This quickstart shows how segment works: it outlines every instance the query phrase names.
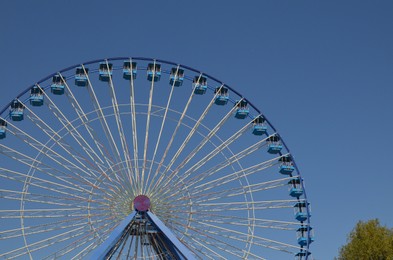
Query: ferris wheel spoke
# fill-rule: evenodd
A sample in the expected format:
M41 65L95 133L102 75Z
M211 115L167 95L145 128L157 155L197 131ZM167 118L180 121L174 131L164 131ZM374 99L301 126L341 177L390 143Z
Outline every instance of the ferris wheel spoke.
M43 249L50 246L54 243L55 239L61 239L61 236L71 235L75 234L79 235L82 234L84 227L79 227L64 233L60 235L55 236L36 242L29 245L29 247L25 246L21 247L5 253L1 254L0 253L0 257L8 259L13 259L29 254L31 257L31 253L38 250ZM60 242L59 240L56 241Z
M90 216L88 213L83 213L87 211L80 208L57 208L51 209L43 208L41 209L34 209L12 210L0 210L0 218L4 219L9 218L56 218L77 217ZM104 213L100 214L91 214L91 216L102 216L107 215Z
M78 177L82 178L80 173L83 173L87 175L86 178L83 178L86 181L96 181L96 179L92 178L93 172L89 167L85 167L91 174L87 172L82 168L74 164L67 159L63 156L54 151L50 148L34 139L33 137L15 127L17 132L12 131L12 129L9 130L12 134L22 139L32 147L43 154L61 167L66 169L70 172L74 174ZM18 175L27 178L31 178L34 176ZM111 187L117 187L112 185L111 185ZM11 123L10 126L14 127ZM35 185L30 183L29 185Z
M217 257L219 258L217 259L228 259L226 258L218 253L218 252L205 245L206 244L202 243L198 240L187 234L185 234L189 239L202 248L203 248L213 255L206 255L202 250L198 250L195 246L193 246L194 250L199 252L202 255L210 259L216 259L218 258L214 258ZM203 259L200 257L199 255L199 259ZM190 244L189 242L188 244Z
M107 203L91 200L87 199L89 198L83 199L79 199L68 197L62 197L45 195L8 190L0 189L0 199L12 200L21 201L21 196L25 202L32 202L40 204L49 205L53 205L73 207L85 207L84 205L80 206L81 202L86 202L102 205L109 207L108 201Z
M245 186L244 187L249 193L253 193L255 194L258 192L264 191L266 190L278 188L285 187L289 184L288 183L287 181L296 179L297 178L289 177L288 178L284 178L272 180L267 182L256 183Z
M219 237L230 239L237 241L248 242L247 237L252 235L253 241L253 245L256 245L275 250L283 251L289 253L293 253L292 249L300 250L301 247L265 238L241 232L236 230L223 227L203 222L199 220L197 229Z
M232 115L234 110L236 110L234 106L214 127L214 128L210 130L208 135L204 137L204 138L194 149L178 167L173 171L178 171L194 157L206 144L206 143L210 141L212 137L216 135L216 134L227 121ZM217 95L213 96L213 100L215 100Z
M214 218L208 219L198 219L194 218L190 220L190 222L201 223L205 223L210 225L223 226L241 227L246 228L250 227L252 225L259 228L273 229L279 229L285 231L294 231L296 227L287 227L291 225L296 225L299 223L278 222L280 226L274 226L270 225L268 226L265 224L271 224L271 222L269 221L264 221L265 225L259 225L255 223L255 221L252 222L249 220L243 222L234 220L219 219ZM276 221L272 223L278 223Z
M151 190L154 192L159 192L167 186L168 184L176 175L175 171L172 171L168 176L168 173L170 170L172 166L183 151L205 117L214 103L214 96L198 120L192 128L187 136L184 140L180 147L167 166L163 173L161 173L161 176L154 185L153 189ZM161 183L164 181L165 179L165 183ZM159 187L161 188L156 188Z
M27 177L35 181L28 185L34 186L41 189L61 194L68 196L77 198L84 199L84 197L79 195L85 195L85 191L76 187L69 186L65 184L51 181L22 173L3 168L0 167L0 177L9 180L16 182L25 183ZM63 191L65 190L70 190L70 192Z
M205 178L209 177L219 172L226 167L238 162L239 161L243 158L257 151L263 147L266 146L266 141L269 137L259 141L254 144L243 150L238 152L237 154L233 154L232 156L221 162L212 167L208 170L200 174L194 176L188 180L186 180L182 178L179 180L183 183L186 183L192 185L197 185L201 182L205 180ZM256 167L257 167L261 166L258 163ZM273 160L271 160L267 162L271 162ZM266 162L262 162L263 165Z
M92 199L86 198L82 198L71 197L71 194L67 194L67 196L62 196L62 197L51 195L45 195L37 193L23 192L14 191L8 190L4 190L0 189L0 198L2 199L13 200L34 202L39 204L50 205L55 205L69 207L76 207L85 208L87 203L95 205L102 207L110 208L110 202L103 200ZM81 204L85 202L86 204Z
M67 174L44 164L39 163L39 166L33 166L34 169L39 171L40 172L52 177L64 184L65 185L58 185L60 186L67 189L71 189L71 188L76 191L83 193L86 192L90 194L94 194L94 193L73 182L71 182L65 179L65 178L72 179L76 178L72 176L67 176ZM9 151L9 150L5 152L7 156L13 156L17 161L28 164L29 161L35 163L37 163L37 161L33 159L26 157L21 157L23 156L15 151ZM66 176L63 178L60 177L53 173L59 173ZM2 148L0 144L0 153L4 154ZM27 177L29 180L31 176L27 175ZM17 155L20 158L16 158ZM26 185L26 180L25 183Z
M46 222L42 224L25 226L23 228L7 229L9 230L0 231L0 240L3 240L11 238L19 237L24 235L26 236L43 233L55 231L57 230L66 229L83 225L96 224L106 221L108 219L104 219L93 221L87 222L85 217L80 217L78 218L68 218L63 220L52 222ZM24 233L22 235L22 229Z
M162 176L166 176L169 170L178 158L191 139L206 116L214 103L215 98L217 95L216 93L197 121L191 129L189 133L173 157L167 166L166 169L162 174ZM165 183L160 185L163 187L170 181L177 172L176 173L176 170L171 172L171 174L165 178ZM156 184L156 186L159 185L164 178L160 178L160 179Z
M236 222L239 225L248 225L252 223L259 228L273 229L290 230L295 230L299 223L297 222L282 221L269 219L252 218L248 218L236 215L223 215L217 214L206 212L202 214L193 214L193 219L200 219L200 222L204 220L209 222L212 221L217 222L221 222L224 224ZM308 225L305 222L304 225Z
M29 226L19 230L17 234L11 235L6 234L2 239L6 239L19 237L23 236L28 238L33 237L36 235L43 235L50 234L54 232L56 233L60 231L63 231L80 227L85 227L90 225L93 223L90 223L85 220L82 221L74 222L70 222L73 224L69 224L64 221L60 224L62 224L61 226L58 222L56 226L49 226L43 225L33 226L34 230L31 230ZM100 222L104 222L104 220L100 221L95 221L94 224L100 224ZM16 233L16 230L12 232ZM73 221L75 220L70 220Z
M151 160L151 166L150 166L146 181L146 184L150 182L149 181L151 173L153 167L153 163L155 160L156 155L161 139L162 134L165 124L169 107L172 99L172 95L174 90L175 85L175 81L173 81L168 99L163 117L161 123L161 125L154 151L153 156ZM176 69L175 75L177 76L179 71L179 64ZM147 192L147 188L145 186L144 188L144 192Z
M31 147L37 151L40 152L59 166L64 168L70 172L75 173L79 173L77 172L83 173L87 175L86 179L90 179L90 181L95 180L96 176L94 172L87 167L90 171L88 172L72 162L63 156L46 145L40 142L27 133L17 127L11 123L9 123L10 129L9 127L9 132L26 143ZM78 177L82 178L80 175Z
M44 90L38 85L37 85L41 90L47 101L45 102L48 108L61 124L68 132L78 144L85 153L89 156L92 161L100 161L99 157L94 150L85 139L77 130L67 117ZM37 123L41 123L40 125L39 127L44 130L47 131L46 134L53 135L59 137L59 134L51 128L46 123L42 123L43 121L37 116L30 119ZM34 112L30 114L35 115ZM45 126L41 128L41 126Z
M236 211L243 211L250 210L253 205L254 210L275 209L289 208L293 208L293 205L298 202L302 202L304 200L273 200L271 201L262 201L238 202L204 203L192 203L192 205L195 209L191 214L202 214L205 212L212 212L217 213L215 212ZM185 203L181 206L177 205L171 205L171 207L167 210L173 214L177 212L182 213L190 213L187 211L181 210L181 208L187 206L192 206L189 203Z
M190 167L186 170L184 174L180 177L180 183L184 183L182 182L189 177L202 166L206 163L211 160L220 152L227 147L233 142L243 135L243 133L247 131L250 126L248 125L250 124L246 124L246 125L218 146L207 155Z
M79 256L83 257L93 249L93 247L98 240L95 236L94 234L98 232L108 232L107 230L111 223L106 223L101 226L97 229L86 232L82 235L78 239L59 249L55 252L49 255L42 259L56 259L65 255L73 251L78 250L80 247L85 246L76 255L71 258L76 260ZM86 246L84 245L92 241L94 241L92 243Z
M63 171L43 163L42 162L30 157L10 148L0 144L0 153L11 158L36 170L47 175L55 178L58 180L76 188L80 191L91 193L91 192L77 183L83 184L87 187L99 188L94 184L92 183L84 177L79 175L76 173L71 174ZM65 179L65 178L69 178L77 182L72 182ZM64 176L64 178L62 178L56 174L60 174Z
M244 194L251 193L255 194L258 192L265 191L271 189L279 188L287 186L287 181L294 178L288 177L290 178L286 178L253 184L234 188L227 188L222 191L217 191L216 190L209 192L205 191L216 188L214 187L209 187L202 191L205 193L195 195L187 196L183 198L179 198L176 200L174 200L174 205L178 201L189 200L193 200L193 202L198 203L206 202L210 201L221 200L231 198L233 199L237 197L244 198ZM218 188L220 185L215 186Z
M210 191L212 192L205 192L207 191L216 188L212 186L206 188L202 190L203 193L198 195L194 195L189 198L193 199L197 202L203 202L207 201L216 200L238 196L241 196L247 193L251 193L255 194L259 192L271 189L279 188L287 186L288 180L293 180L292 176L287 178L283 178L264 182L256 183L235 188L229 188L222 192ZM222 184L215 186L218 187L224 184Z
M87 246L72 258L73 259L83 259L87 254L93 250L103 242L102 237L104 237L108 235L114 228L114 226L106 226L101 228L99 228L99 230L102 234L100 239L97 239L96 236L97 230L88 234L80 239L80 240L85 241L87 236L88 238L89 236L89 240L88 242L94 239L92 243ZM78 241L75 241L66 248L68 248L73 249L78 243Z
M252 166L246 169L241 170L221 177L216 178L216 179L211 181L207 181L204 183L197 186L193 187L193 194L198 194L203 192L207 190L213 189L216 187L220 186L225 185L232 182L237 181L242 178L247 177L251 175L256 173L260 174L263 171L272 167L277 164L275 159L271 159L273 160L266 161L262 163ZM254 185L243 185L243 188L251 187ZM259 184L263 184L266 182L260 182L262 183L257 183Z
M217 259L212 256L208 255L201 249L202 248L214 254L214 256L219 257L219 259L227 259L218 252L213 250L206 245L206 244L210 244L209 242L205 240L203 244L200 240L196 239L199 236L192 235L187 231L188 232L183 232L178 228L181 227L186 227L185 225L179 222L175 221L172 223L176 224L171 228L179 234L181 234L182 238L178 239L181 241L191 249L192 248L195 255L197 257L200 259L204 259L200 256L201 255L204 257L206 257L210 259ZM202 247L197 249L197 246ZM201 254L196 254L196 252L198 252Z
M133 153L134 161L134 167L135 178L138 183L139 181L139 171L138 160L139 162L138 155L138 141L137 126L136 115L135 98L134 79L132 75L130 78L130 104L132 132ZM129 61L131 65L131 66L133 65L131 57Z
M247 130L248 126L247 125L244 127L237 133L236 134L232 140L229 139L216 148L206 156L198 162L189 168L180 178L179 183L183 184L186 183L185 188L189 188L192 184L197 184L202 181L207 177L209 176L205 175L197 175L186 181L187 177L188 178L195 172L203 165L207 162L209 161L220 152L233 141L237 139L243 133ZM198 176L201 179L197 179ZM190 185L186 184L190 183ZM263 163L260 164L264 164L264 161ZM257 167L257 165L254 166ZM258 166L260 165L259 163Z
M203 192L232 182L237 181L243 178L262 171L271 167L277 164L277 159L275 158L249 167L245 169L228 174L210 181L206 181L192 188L191 194L190 198L195 198L201 196L207 196ZM178 195L179 193L190 189L193 182L187 182L187 183L179 185L181 187L167 197L172 197ZM248 187L252 187L249 185L243 185L239 188L245 192L247 188L248 192L254 192ZM265 182L261 182L259 185L263 184ZM205 179L203 179L197 183L199 183ZM197 195L201 193L201 195Z
M208 245L212 247L220 250L226 253L228 253L239 258L244 258L243 254L247 253L246 250L240 248L235 245L235 243L230 243L223 239L220 238L225 236L219 236L214 232L204 229L202 229L198 227L188 227L189 229L193 231L192 237L193 236L197 235L201 241L204 241L206 246ZM259 259L263 259L262 257L254 255ZM211 243L207 242L208 240L212 241ZM178 225L182 225L181 223L177 223ZM215 241L217 243L212 243Z
M111 131L105 116L101 105L100 104L88 75L86 73L86 77L88 82L88 88L89 95L95 109L96 114L99 119L100 123L107 140L110 146L111 150L116 162L116 166L122 164L122 161L119 150L113 136L112 131ZM122 170L118 173L121 173L124 177L125 178L130 180L130 176L129 175L126 171ZM135 183L129 182L126 184L131 188L129 189L135 188ZM119 167L123 170L125 168ZM85 67L82 64L83 68Z
M256 209L270 209L289 208L293 208L294 203L298 202L298 200L274 200L270 201L251 201L246 203L244 202L232 202L228 203L224 202L220 203L204 203L196 204L201 207L206 207L206 208L206 212L208 207L214 207L214 209L209 209L212 211L221 211L221 209L230 211L235 210L235 211L249 209L249 205L253 205L255 210ZM205 211L204 208L200 210ZM245 206L243 207L237 207L239 206Z
M91 166L86 168L89 170L90 174L96 176L96 173L89 167L96 168L94 164L90 162L87 158L83 156L78 152L70 145L62 140L62 137L54 130L48 125L28 107L25 108L30 112L27 116L35 125L41 129L43 133L44 133L53 141L57 144L80 165L86 167L87 164ZM39 144L38 146L44 147L48 145L42 144L34 140L34 138L29 135L18 128L14 125L10 123L8 124L17 130L17 132L13 134L15 135L24 141L26 141L23 139L29 137L34 142L29 142L29 145L36 149L37 146L34 146L35 142ZM84 162L80 161L83 160Z
M174 141L178 131L186 115L186 113L189 107L194 96L194 91L192 91L190 96L177 123L176 127L171 136L169 143L168 143L161 159L156 170L152 180L147 190L147 193L150 193L151 190L155 189L158 184L162 181L163 176L165 176L164 174L160 174L160 170ZM160 175L157 181L156 182L156 177L157 177ZM203 74L200 74L199 78L201 78ZM169 165L165 168L169 169Z
M260 221L254 221L254 223L253 223L256 228L275 229L286 231L292 231L296 230L295 226L298 226L298 223L292 222L277 221L267 220L262 220ZM250 220L247 220L247 222L241 222L234 220L230 221L228 220L224 220L208 219L206 220L202 220L200 221L205 221L207 223L212 223L222 225L228 225L235 226L246 227L250 226Z
M106 165L104 163L95 161L93 167L93 169L95 164L99 168L98 173L103 176L108 180L114 184L106 184L114 188L118 190L118 191L123 190L128 190L129 188L124 186L125 184L123 177L119 175L115 174L113 179L108 175L106 174L108 167L112 173L116 170L113 167L114 161L104 144L100 140L95 132L93 127L90 126L90 121L77 100L68 86L65 82L67 90L66 95L74 110L78 115L89 135L91 139L95 144L100 154L105 161ZM100 177L97 179L101 181Z
M112 77L109 77L109 81L108 84L110 88L111 97L112 101L112 105L118 130L120 140L123 152L124 159L126 164L128 168L127 172L127 176L132 184L136 183L135 182L134 178L133 169L129 155L128 145L126 139L121 118L120 115L119 106ZM109 65L107 59L106 62L107 69L109 72Z
M76 248L81 246L93 240L92 236L90 234L90 237L85 239L80 239L72 244L65 252L59 252L59 256L60 254L61 256L71 252ZM70 259L73 259L71 260L78 259L83 259L88 253L94 249L93 247L94 243L93 241L92 243L91 243L83 248L83 249ZM50 256L49 258L45 258L48 259L52 259Z
M57 235L32 243L27 246L22 247L11 251L4 254L0 255L0 257L3 257L12 259L36 251L43 249L52 245L56 243L59 243L65 240L73 238L82 234L83 234L83 230L87 228L85 227L77 227L73 229Z
M200 150L204 147L206 143L210 141L212 137L216 135L217 131L221 129L221 128L224 124L232 115L236 107L233 107L222 119L209 133L194 149L179 165L169 176L166 180L166 181L163 185L164 188L179 172ZM201 122L198 120L195 130L193 129L194 132L190 132L191 136L196 130L198 126L197 125L197 124ZM213 104L213 103L216 98L216 94L213 99L209 105ZM189 138L187 142L184 146L183 149L187 144L189 140ZM179 155L182 151L183 150L179 150Z
M12 259L23 256L23 255L30 254L36 251L45 249L46 248L66 241L86 234L86 230L88 229L88 226L83 226L81 227L77 227L73 229L64 232L60 234L57 234L47 238L31 243L27 246L21 247L0 255L2 257ZM105 226L109 224L103 225Z
M92 163L73 149L70 145L63 141L61 142L62 138L57 131L55 131L31 110L29 110L30 114L28 117L35 124L47 135L56 143L70 154L72 158L76 159L77 161L81 163L78 158L81 158L88 162L87 164L82 164L90 173L94 175L96 170L93 170L89 167L85 166L90 165L95 169L94 163ZM53 102L48 95L46 95L42 88L38 85L37 85L46 96L49 101L47 103L49 108L71 135L89 156L90 158L94 160L94 157L90 156L90 152L96 152L90 147L85 139L81 135L67 118L63 114L59 108ZM105 169L101 169L100 173L108 177L105 173Z
M252 243L254 245L285 252L289 253L293 253L293 249L297 249L297 250L301 249L300 247L265 238L242 232L213 224L203 221L197 221L194 219L190 220L197 225L191 230L197 230L203 234L207 233L219 239L220 237L224 239L229 239L234 241L238 241L246 243L250 243L249 239L250 235L253 238Z
M235 141L239 139L250 127L250 123L246 124L239 130L230 137L224 141L216 147L208 154L195 164L186 171L183 178L185 178L189 176L189 174L197 170L208 161L212 159L218 154Z
M111 165L113 164L113 158L107 158L111 156L110 155L104 153L101 147L105 147L104 146L99 140L99 138L97 138L97 134L94 132L94 128L92 128L89 124L89 120L86 113L82 107L73 93L72 90L66 82L64 82L67 91L65 93L74 111L85 127L86 130L90 137L94 142L96 147L99 152L101 156L97 156L96 157L94 161L95 165L96 163L99 168L106 168ZM100 157L104 158L108 166L104 165L105 162ZM84 66L83 68L86 74L86 72Z
M153 64L153 68L154 68L152 72L153 73L151 83L149 94L148 108L146 122L146 126L144 143L143 156L143 164L141 178L140 182L141 184L140 191L138 192L142 193L142 190L144 186L145 178L146 165L147 161L147 152L148 146L150 122L152 106L153 99L154 85L155 80L154 79L156 75L156 61L154 60Z
M105 176L108 180L116 182L119 186L123 186L124 189L126 189L123 185L123 183L116 174L115 179L117 180L113 180L105 173L109 167L113 172L113 167L114 161L110 154L106 151L109 151L107 150L95 131L93 127L90 126L90 121L87 116L83 109L74 95L71 89L65 81L65 85L67 90L65 93L72 107L84 126L91 139L94 143L101 156L97 156L100 161L95 160L93 166L95 165L100 169L100 173ZM85 67L82 65L85 74L87 74ZM106 161L106 166L104 162L101 157ZM91 165L91 164L87 159L86 161Z
M112 153L115 157L117 162L118 163L122 161L120 155L120 153L115 141L114 140L113 136L105 117L102 107L99 102L95 92L91 81L90 80L88 75L86 75L86 76L88 80L89 87L87 88L90 96L90 98L94 106L95 110L97 114L97 118L99 118L102 128L110 145L112 152Z
M184 179L180 178L179 183L184 183L192 185L196 185L201 182L206 178L211 176L219 172L223 169L233 164L238 162L239 160L252 153L258 150L264 146L266 145L266 140L269 138L266 138L233 155L220 163L219 163L212 167L208 170L202 173L200 173L192 178L186 181ZM163 194L167 194L170 190L168 188ZM162 190L168 187L162 187L161 191Z

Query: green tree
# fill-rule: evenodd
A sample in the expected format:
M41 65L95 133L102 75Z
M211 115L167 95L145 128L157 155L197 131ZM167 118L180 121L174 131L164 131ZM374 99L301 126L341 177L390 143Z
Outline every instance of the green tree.
M365 222L359 221L349 235L347 240L347 244L341 247L337 260L393 260L393 229L390 229L384 226L381 226L378 219L374 219Z

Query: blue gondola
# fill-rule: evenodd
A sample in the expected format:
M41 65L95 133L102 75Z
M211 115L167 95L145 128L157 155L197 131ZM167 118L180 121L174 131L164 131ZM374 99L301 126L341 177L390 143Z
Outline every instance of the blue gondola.
M192 84L194 91L194 93L198 95L202 95L206 93L207 87L207 79L205 77L201 76L195 76L193 80L193 84Z
M184 71L183 69L173 68L172 67L170 75L170 79L169 83L170 85L174 85L176 87L182 86L184 79Z
M280 144L276 143L272 143L270 144L269 144L268 148L268 152L272 154L276 154L280 152L282 150L283 146Z
M309 243L315 242L312 234L312 227L305 226L301 226L301 227L297 229L297 236L298 244L301 246L305 246ZM307 240L309 230L310 232L310 236Z
M241 119L245 119L248 115L249 114L248 103L245 99L243 99L241 100L236 102L237 109L236 111L235 118Z
M254 125L253 128L253 134L256 135L262 135L266 133L267 131L267 126L265 125Z
M4 119L0 119L0 139L4 139L6 136L6 131L7 123Z
M287 155L289 156L284 156L279 159L279 160L281 163L279 168L280 168L279 172L282 174L286 175L290 175L295 169L294 165L293 167L293 162L291 156Z
M34 86L30 91L30 96L29 100L31 105L34 106L42 106L44 102L44 97L42 89L41 90L38 86Z
M303 196L303 189L301 185L300 179L298 178L294 179L293 179L288 182L289 188L289 195L293 197L299 198L302 194Z
M278 171L282 174L286 175L290 175L294 170L295 169L293 165L281 164L280 167L280 171Z
M253 134L259 136L267 133L267 127L265 121L266 121L264 117L262 116L257 116L253 121Z
M24 104L20 102L21 101L15 99L15 100L12 101L11 106L10 113L10 117L12 121L22 121L24 118Z
M131 74L133 79L136 79L137 73L137 66L136 62L124 61L123 66L123 78L127 80L131 80Z
M276 154L280 152L281 151L283 147L281 143L280 138L278 135L272 135L274 136L270 136L267 140L268 146L268 153L272 154Z
M75 79L75 85L77 86L84 87L88 85L88 79L87 77L89 69L88 68L84 68L80 66L76 68Z
M309 203L306 204L306 202L298 202L294 205L295 217L297 220L302 222L307 220L308 216L309 218L307 211L307 205L309 205Z
M229 99L228 88L221 86L222 87L217 87L214 92L216 95L217 93L215 100L215 104L220 105L226 105Z
M149 63L147 67L147 78L149 81L153 81L156 82L160 80L161 76L161 64L151 63Z
M110 79L112 75L113 71L113 64L111 63L104 62L100 62L99 65L99 80L105 82L109 82Z
M65 84L65 79L63 78L59 75L54 75L52 79L51 92L52 93L56 95L62 95L64 94Z

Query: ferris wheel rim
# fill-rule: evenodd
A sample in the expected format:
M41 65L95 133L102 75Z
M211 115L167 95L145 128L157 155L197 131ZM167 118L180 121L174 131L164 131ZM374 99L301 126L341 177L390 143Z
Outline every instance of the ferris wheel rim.
M25 95L31 88L41 83L46 81L55 75L71 70L81 65L88 65L93 64L104 61L114 61L125 60L129 59L134 61L151 61L158 62L181 67L187 69L196 73L199 73L208 78L220 83L238 96L242 98L244 97L233 88L212 76L201 71L195 69L191 67L173 62L159 59L140 57L113 57L115 58L99 59L93 60L78 64L73 65L60 70L45 77L40 80L36 83L30 86L23 91L15 97L18 99ZM275 133L279 134L278 133L275 128L266 116L255 106L247 99L248 103L257 113L265 118L267 123ZM304 187L304 183L302 180L301 184L303 188L304 194L303 192L304 201L308 204L308 200L306 190ZM0 117L5 113L10 106L12 102L11 100L0 112ZM281 135L280 136L281 141L287 152L291 154L291 152ZM301 178L301 173L297 165L295 160L293 158L293 164L297 171L299 177ZM310 218L307 218L306 223L310 226ZM306 209L309 216L311 215L307 205ZM309 242L305 247L308 252L309 249ZM27 103L26 99L23 103Z

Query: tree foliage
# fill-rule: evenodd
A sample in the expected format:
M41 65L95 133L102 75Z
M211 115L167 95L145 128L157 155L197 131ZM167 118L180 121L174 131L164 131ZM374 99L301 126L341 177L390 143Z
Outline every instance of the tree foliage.
M374 219L365 222L359 221L349 235L347 240L347 244L341 247L337 260L393 260L393 229L390 229L384 226L381 226L378 219Z

